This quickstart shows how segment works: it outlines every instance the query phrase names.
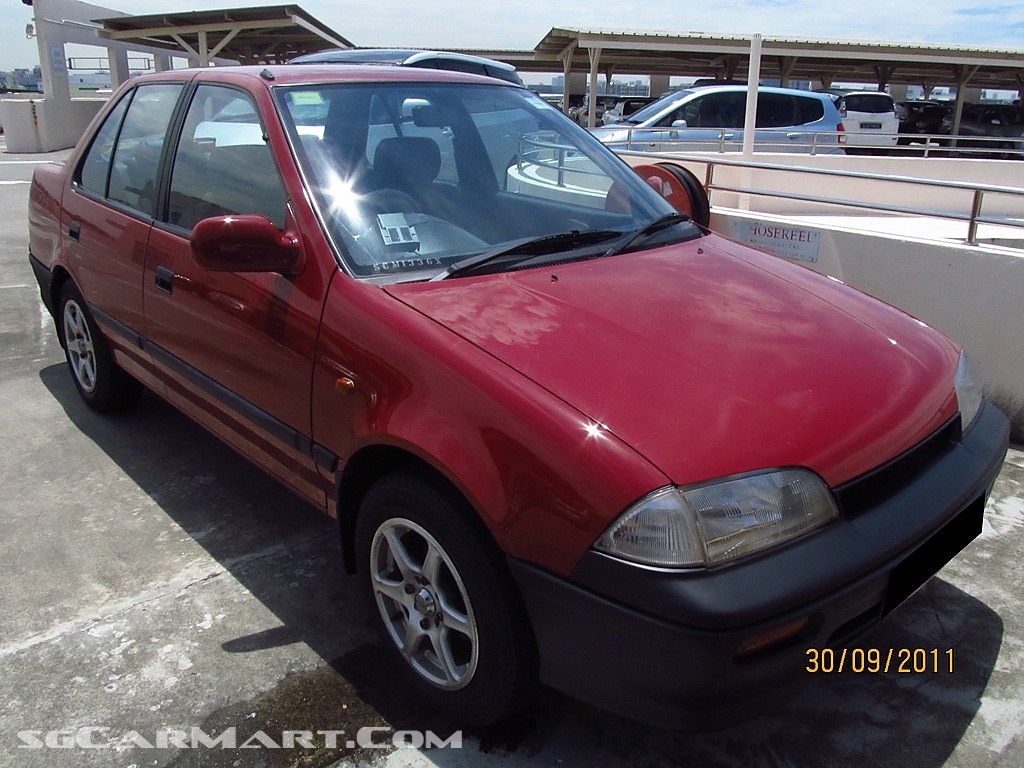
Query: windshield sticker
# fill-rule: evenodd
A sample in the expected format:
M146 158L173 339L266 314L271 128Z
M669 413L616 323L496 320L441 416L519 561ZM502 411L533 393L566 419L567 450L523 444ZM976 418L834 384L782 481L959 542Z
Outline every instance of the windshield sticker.
M386 214L378 214L377 219L379 229L385 245L407 250L415 250L420 246L420 241L414 226L408 222L404 213L390 213Z

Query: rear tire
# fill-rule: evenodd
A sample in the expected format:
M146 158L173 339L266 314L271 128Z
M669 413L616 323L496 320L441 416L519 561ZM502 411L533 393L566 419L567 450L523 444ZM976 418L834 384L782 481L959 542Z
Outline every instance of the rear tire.
M378 627L418 695L431 706L462 725L485 725L504 719L530 703L536 691L538 671L536 646L521 599L500 551L473 510L461 498L424 473L396 473L380 479L368 492L359 511L356 532L361 574L374 605Z
M85 301L77 287L69 281L63 285L58 306L58 321L68 366L75 386L84 402L98 412L113 412L126 409L137 401L142 391L142 385L122 370L114 361L107 341L92 317Z

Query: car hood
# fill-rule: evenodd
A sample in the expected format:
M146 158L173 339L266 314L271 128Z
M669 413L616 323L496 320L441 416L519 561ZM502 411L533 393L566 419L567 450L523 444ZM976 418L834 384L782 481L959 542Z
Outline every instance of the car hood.
M807 466L834 486L863 474L921 441L957 413L953 382L958 350L946 337L903 313L831 279L714 235L671 247L554 267L438 282L389 286L389 293L544 387L634 448L679 485L770 467Z

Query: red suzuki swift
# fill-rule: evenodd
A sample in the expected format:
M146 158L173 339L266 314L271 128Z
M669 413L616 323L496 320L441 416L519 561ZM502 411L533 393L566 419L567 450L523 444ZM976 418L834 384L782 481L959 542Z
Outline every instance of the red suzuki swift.
M74 382L86 403L102 412L128 406L144 384L338 521L346 562L365 579L386 642L422 696L462 723L495 721L525 704L539 681L632 717L683 726L714 724L753 712L801 678L807 648L842 644L893 609L980 532L985 502L1007 446L1007 420L982 398L958 346L913 318L827 278L709 233L672 207L610 151L544 101L521 87L473 75L401 68L313 65L167 72L132 79L109 101L64 167L40 166L30 194L31 263L57 326Z

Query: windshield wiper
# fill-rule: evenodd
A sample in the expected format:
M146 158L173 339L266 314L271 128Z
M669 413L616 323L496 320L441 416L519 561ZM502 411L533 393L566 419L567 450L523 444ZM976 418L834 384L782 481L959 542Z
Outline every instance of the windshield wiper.
M689 216L680 212L674 212L665 215L631 232L627 233L602 254L602 257L615 255L625 251L641 239L673 226L690 220Z
M509 265L525 260L534 256L578 248L620 236L622 232L615 230L599 230L585 231L574 230L567 232L537 237L524 238L488 251L475 254L452 264L429 281L439 281L455 276L465 274L507 257L522 255L522 259L509 259Z

